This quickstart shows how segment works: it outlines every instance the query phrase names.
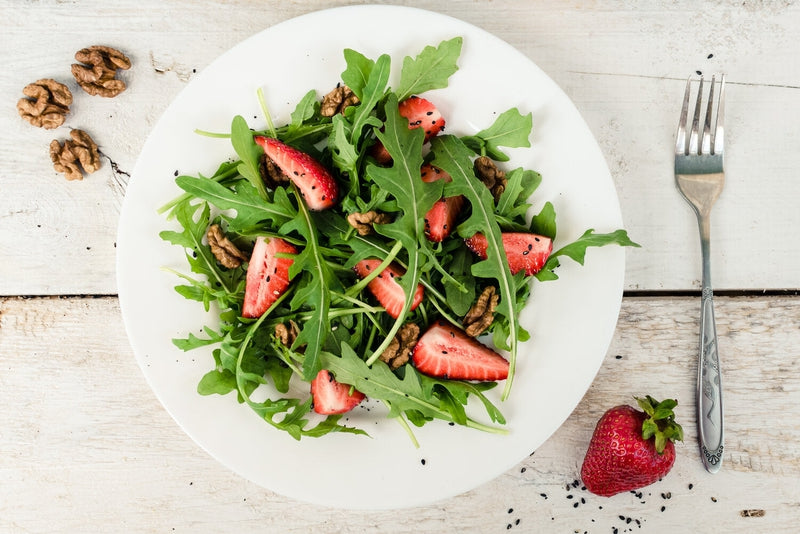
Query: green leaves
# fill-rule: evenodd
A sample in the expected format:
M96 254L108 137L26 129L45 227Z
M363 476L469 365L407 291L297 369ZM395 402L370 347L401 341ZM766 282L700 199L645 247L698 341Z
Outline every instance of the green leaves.
M513 307L516 291L515 286L503 248L500 228L495 217L494 199L485 185L477 179L472 169L471 152L458 138L451 135L443 135L433 139L431 149L434 154L433 164L448 173L452 178L445 191L445 195L462 194L471 205L471 214L458 228L459 235L468 237L480 232L485 235L488 243L486 260L472 264L472 274L477 277L493 279L497 281L500 298L496 311L505 317L509 324L510 367L503 398L507 398L513 379L517 353L517 317Z
M257 145L253 139L253 133L248 126L244 118L238 115L233 118L231 129L231 142L234 149L241 160L237 168L239 173L248 180L257 191L262 198L266 198L266 192L259 170L259 159L264 151Z
M644 398L634 397L640 407L648 417L644 420L642 428L642 437L647 440L653 438L656 450L661 455L668 441L683 441L683 429L675 420L674 408L679 404L676 399L666 399L663 401L658 401L649 395Z
M620 229L610 233L598 234L592 229L588 229L584 234L575 241L564 246L551 254L543 268L536 276L541 281L558 279L558 276L552 271L560 265L559 257L564 256L569 257L581 265L583 265L587 248L592 247L600 247L614 244L627 247L640 247L640 245L632 241L628 236L627 231Z
M458 70L457 61L460 55L463 40L460 36L449 40L441 42L438 47L426 46L419 55L414 58L408 57L404 58L400 82L395 92L397 96L398 101L402 101L410 96L428 91L447 87L449 77Z
M510 148L531 147L529 138L532 128L532 114L522 115L517 108L511 108L500 115L490 127L479 132L473 136L464 137L463 141L476 153L487 156L496 161L508 161L509 157L499 148L502 146Z
M329 369L338 380L385 404L389 415L405 428L414 443L411 426L442 420L487 432L504 433L505 417L487 393L498 384L427 378L407 363L394 371L378 359L404 324L415 323L422 329L439 318L458 324L486 286L495 285L501 297L489 333L496 347L510 351L511 372L501 397L506 399L512 384L519 342L528 338L517 317L529 299L531 278L521 273L512 276L502 247L501 230L532 231L556 237L555 209L550 202L530 218L531 198L542 179L535 171L519 168L507 172L507 184L497 200L472 170L476 153L502 162L508 159L503 149L528 147L533 118L512 107L479 133L459 138L448 134L433 139L428 154L422 129L411 129L397 106L411 95L445 87L457 68L463 39L457 37L423 49L417 56L404 58L396 91L390 89L391 60L387 53L373 60L353 50L344 50L346 66L340 78L361 100L334 117L322 117L316 91L309 91L299 100L286 125L273 126L260 89L258 93L269 127L267 134L308 154L330 170L339 186L340 203L330 211L310 212L292 183L266 186L261 176L263 154L244 118L236 115L231 123L230 141L239 159L223 162L212 176L179 176L175 182L185 193L162 208L181 228L162 232L160 237L184 249L191 274L175 273L182 281L175 289L178 294L218 313L219 321L173 342L181 351L206 347L213 355L213 366L197 384L198 395L234 395L267 423L297 439L322 436L332 432L366 433L342 424L340 416L322 417L312 411L312 399L293 385L298 381L310 382L321 369ZM232 243L246 253L256 236L279 236L298 248L289 271L290 286L264 314L255 319L240 316L245 294L247 263L232 269L221 266L206 243L206 232L210 224L218 224ZM399 280L405 292L404 308L396 319L388 315L367 288L370 280L357 278L351 267L366 257L397 264L407 271ZM426 215L439 198L462 194L468 202L452 235L440 243L431 243L425 236ZM562 255L583 264L586 248L612 243L635 247L622 230L607 235L590 232L554 253L539 280L556 278L553 271ZM374 210L389 216L365 235L356 232L347 217ZM452 182L423 183L419 171L426 159L452 176ZM480 231L489 242L487 259L479 261L462 241ZM379 141L392 157L390 166L377 165L370 148ZM412 297L418 285L424 286L425 300L411 311ZM656 427L645 429L656 437L676 431ZM476 408L489 422L484 424L473 417Z

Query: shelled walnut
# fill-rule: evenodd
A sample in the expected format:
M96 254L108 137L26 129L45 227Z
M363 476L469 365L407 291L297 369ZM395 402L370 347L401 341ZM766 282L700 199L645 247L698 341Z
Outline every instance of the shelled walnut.
M280 323L276 325L274 331L276 339L283 345L286 347L291 348L299 334L299 328L296 322L290 319L287 323Z
M474 170L476 175L487 187L491 192L497 202L507 186L507 181L505 172L497 168L496 164L489 158L485 156L481 156L476 159L474 163Z
M261 154L259 161L259 171L262 179L267 188L275 190L280 184L288 183L291 179L285 174L281 170L266 154Z
M126 84L121 80L115 78L118 69L126 70L131 68L131 63L128 57L118 50L105 46L92 46L79 50L75 55L75 59L80 63L72 65L72 73L78 83L88 94L106 97L115 97L126 89Z
M465 332L472 337L476 337L483 333L492 323L494 319L494 312L499 301L499 296L494 286L487 286L470 309L464 318L462 323L465 328Z
M388 214L375 211L370 211L365 213L354 212L347 217L349 224L354 228L355 228L359 235L363 236L371 234L374 230L373 224L387 224L391 222L391 218Z
M419 327L413 323L406 323L401 327L399 331L392 340L385 351L380 355L380 359L389 365L391 369L396 369L407 363L419 337L420 331Z
M41 127L45 129L53 129L63 124L66 116L69 112L69 107L72 103L72 93L66 86L52 79L41 79L26 86L23 91L27 98L23 98L18 101L17 108L20 116L34 126Z
M246 255L231 241L227 237L219 225L215 224L209 227L206 235L208 243L212 253L219 262L227 268L234 269L240 266L242 262L248 259Z
M347 107L360 103L359 99L347 85L337 85L334 89L324 96L321 104L320 115L327 117L332 117L338 113L344 113Z
M100 159L98 147L87 133L79 129L75 129L70 132L71 140L66 140L62 145L56 138L50 143L50 155L56 171L64 173L67 180L83 180L83 174L81 168L88 174L96 172L100 167Z

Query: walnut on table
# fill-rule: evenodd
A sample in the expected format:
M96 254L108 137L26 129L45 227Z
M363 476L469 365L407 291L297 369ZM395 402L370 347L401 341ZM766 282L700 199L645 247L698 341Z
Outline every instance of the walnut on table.
M478 337L491 325L494 320L494 312L499 301L499 295L495 286L487 286L467 313L462 322L466 333L472 337Z
M105 46L92 46L80 50L75 54L75 58L79 63L72 65L72 73L79 86L90 95L98 95L104 97L115 97L126 89L126 85L122 80L116 79L117 69L127 70L131 68L131 62L121 51Z
M347 107L360 103L359 99L347 85L337 85L334 89L324 96L321 104L320 115L327 117L332 117L338 113L344 114Z
M231 241L227 237L219 225L215 224L209 227L206 235L208 243L213 254L220 263L227 268L234 269L240 266L242 262L248 259L246 255Z
M416 324L412 323L407 323L403 325L379 358L394 370L407 363L419 338L420 330Z
M63 124L68 113L73 97L71 91L64 85L52 79L41 79L26 86L23 91L27 98L20 99L17 104L17 109L20 116L34 126L46 129L53 129Z
M474 171L477 177L485 184L492 194L497 202L507 186L507 180L505 172L499 169L493 161L488 156L479 156L474 163Z
M50 143L50 155L56 171L64 173L67 180L83 180L82 170L89 174L96 172L100 167L100 159L98 147L89 135L82 130L75 129L70 132L71 140L66 140L62 145L56 138Z

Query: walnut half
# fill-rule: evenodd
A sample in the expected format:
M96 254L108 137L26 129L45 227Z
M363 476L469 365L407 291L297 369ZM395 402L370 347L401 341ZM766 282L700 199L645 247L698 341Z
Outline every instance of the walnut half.
M466 333L472 337L476 337L482 334L492 323L494 319L494 312L499 301L499 297L497 290L494 286L487 286L467 313L462 322Z
M83 180L81 169L89 174L96 172L100 167L100 160L98 148L90 136L82 130L75 129L70 132L71 140L67 140L62 144L57 140L53 140L50 145L50 155L56 171L64 173L67 180Z
M247 256L232 242L229 240L219 225L214 224L209 227L206 235L209 246L216 259L224 266L230 269L234 269L240 266L243 261L247 260Z
M64 85L52 79L41 79L33 83L29 84L23 89L23 93L27 98L20 99L17 104L17 109L20 116L34 126L46 129L53 129L63 124L73 98L71 91Z
M355 228L359 235L363 236L371 234L374 230L373 225L378 224L387 224L391 222L391 218L388 214L375 211L370 211L365 213L355 212L348 215L347 219L350 225Z
M338 113L343 113L347 107L360 103L360 101L350 88L345 85L338 85L323 98L320 109L320 115L327 117L332 117Z
M82 89L91 95L97 95L105 97L115 97L126 89L126 84L121 80L116 79L117 69L128 70L131 66L131 62L121 51L105 46L93 46L79 50L75 55L75 59L80 63L72 65L72 74Z
M380 355L380 359L386 363L394 370L407 363L414 348L418 340L420 332L419 327L413 323L406 323L401 327L399 331L392 340L385 351Z
M481 156L474 161L474 170L477 177L485 184L492 194L496 202L497 202L507 186L507 179L504 171L500 170L491 159L486 156Z

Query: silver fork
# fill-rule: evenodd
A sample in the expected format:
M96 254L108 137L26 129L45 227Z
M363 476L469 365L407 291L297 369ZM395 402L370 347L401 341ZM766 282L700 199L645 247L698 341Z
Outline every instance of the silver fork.
M704 121L700 132L700 118L703 99L703 77L699 82L691 127L687 139L687 123L692 81L691 76L687 82L677 133L675 157L675 175L677 188L693 208L697 216L700 233L702 261L702 284L700 338L697 390L697 407L698 433L702 458L705 468L712 473L718 472L722 464L724 444L722 386L713 303L710 267L710 214L712 206L721 193L724 183L723 157L724 75L719 83L712 77L708 96ZM717 109L714 115L715 88L719 84L719 91Z

